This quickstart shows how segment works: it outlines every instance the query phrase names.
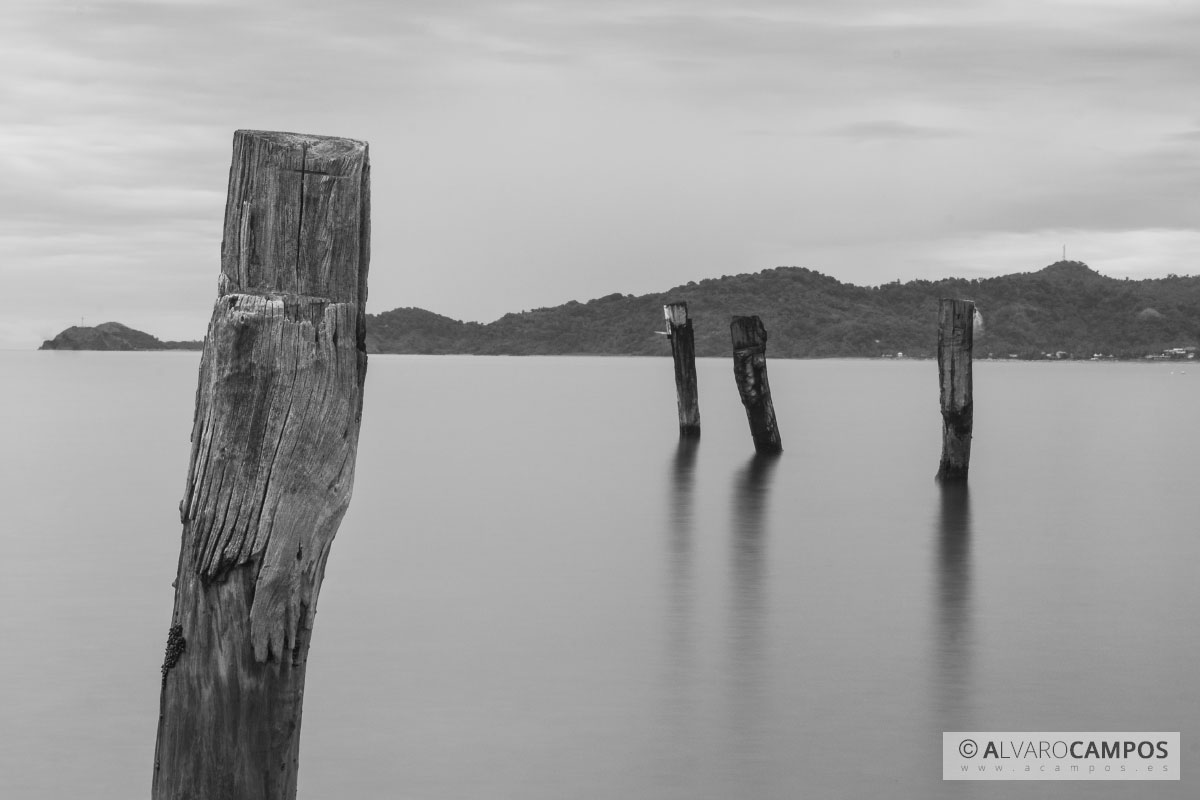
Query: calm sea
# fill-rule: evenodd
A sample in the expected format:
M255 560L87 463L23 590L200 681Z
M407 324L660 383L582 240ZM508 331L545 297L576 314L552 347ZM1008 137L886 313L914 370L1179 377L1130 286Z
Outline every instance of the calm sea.
M969 490L942 490L933 480L941 448L935 363L772 360L769 371L785 452L775 461L756 461L728 360L700 361L702 440L692 448L678 443L669 359L371 356L354 501L334 545L321 597L309 665L300 774L300 797L556 800L567 798L886 798L1195 797L1200 793L1200 500L1200 365L977 363L976 432ZM172 598L198 359L197 353L0 353L0 508L0 797L126 799L148 796L162 659ZM1181 731L1183 781L1157 784L942 783L941 731Z

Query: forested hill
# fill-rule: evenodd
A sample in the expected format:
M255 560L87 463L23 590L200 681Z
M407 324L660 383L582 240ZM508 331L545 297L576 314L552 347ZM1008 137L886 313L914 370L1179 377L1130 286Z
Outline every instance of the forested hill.
M670 344L657 331L664 330L662 304L685 300L693 322L698 356L726 356L730 349L730 316L756 314L762 318L769 335L768 354L773 357L874 357L899 353L919 358L935 355L938 300L941 296L975 300L984 324L975 341L975 356L1042 358L1045 353L1063 353L1065 357L1086 358L1098 353L1128 359L1200 344L1200 276L1137 280L1106 278L1080 262L1062 261L1035 272L984 279L897 282L876 287L853 286L807 268L785 267L695 282L661 293L639 296L615 294L593 300L509 314L489 324L456 321L421 309L401 308L368 317L368 351L386 353L547 355L556 354L666 355Z
M52 339L44 341L39 350L89 350L112 351L156 350L202 350L203 341L162 341L152 335L116 322L107 322L96 326L72 326L61 332Z

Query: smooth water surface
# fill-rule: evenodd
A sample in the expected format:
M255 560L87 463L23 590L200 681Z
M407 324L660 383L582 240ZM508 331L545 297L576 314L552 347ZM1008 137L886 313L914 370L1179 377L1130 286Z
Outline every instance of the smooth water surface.
M301 798L825 798L1194 797L1200 794L1200 693L1194 673L1200 658L1200 501L1200 370L1167 364L977 363L974 449L969 489L941 489L933 480L941 448L935 363L772 360L769 371L785 452L778 459L755 459L728 360L699 361L703 439L689 446L677 439L673 377L668 359L371 356L354 498L329 560L309 662L300 771ZM0 353L4 557L0 566L0 797L132 799L149 795L162 654L170 615L198 360L197 353L6 353ZM942 783L941 731L1181 731L1183 781L1157 784Z

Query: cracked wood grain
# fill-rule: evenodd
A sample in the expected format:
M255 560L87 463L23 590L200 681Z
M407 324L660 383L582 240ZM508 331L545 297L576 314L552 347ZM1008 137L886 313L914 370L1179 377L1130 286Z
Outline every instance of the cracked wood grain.
M734 316L731 322L731 337L732 341L735 379L747 416L756 453L770 454L783 452L767 375L765 349L768 334L758 316Z
M698 407L698 382L695 361L695 351L693 325L688 315L687 302L677 302L663 305L672 352L677 393L677 408L680 434L681 438L698 438L700 434L700 417Z
M941 412L943 419L943 445L937 479L946 482L966 481L968 475L973 431L973 388L972 361L975 303L965 300L941 299L939 308L938 355Z
M153 784L155 800L198 798L295 798L305 666L318 596L331 543L351 498L366 367L364 310L369 249L369 158L366 144L353 140L259 131L238 131L234 137L218 289L200 366L189 469L180 511L183 528L167 662L164 666Z

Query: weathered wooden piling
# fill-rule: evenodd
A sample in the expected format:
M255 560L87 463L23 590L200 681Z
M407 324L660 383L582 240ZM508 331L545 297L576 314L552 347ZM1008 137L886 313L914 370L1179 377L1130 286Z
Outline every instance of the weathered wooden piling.
M973 302L964 300L942 299L939 304L938 355L941 411L943 419L943 446L937 480L949 482L967 480L969 465L973 422L972 356L975 307Z
M730 328L732 341L735 379L747 416L756 453L777 453L782 451L782 447L768 381L765 356L767 333L758 316L734 316Z
M698 407L698 388L693 327L689 317L686 302L675 302L663 306L672 352L677 393L677 403L680 437L685 438L695 438L700 436L700 417Z
M188 478L180 507L183 529L174 603L162 680L152 794L154 799L213 798L260 800L295 797L305 667L319 591L330 546L350 501L366 369L364 309L369 255L369 157L365 142L276 132L238 131L234 135L218 293L201 358Z

